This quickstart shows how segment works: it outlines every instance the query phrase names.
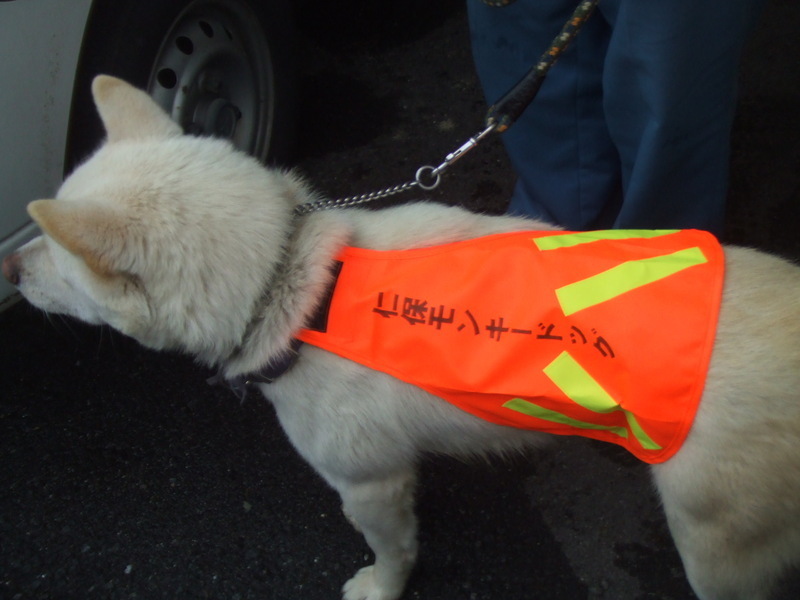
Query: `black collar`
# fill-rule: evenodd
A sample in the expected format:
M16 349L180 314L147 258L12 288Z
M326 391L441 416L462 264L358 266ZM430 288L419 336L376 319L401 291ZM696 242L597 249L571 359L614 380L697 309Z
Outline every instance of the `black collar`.
M304 343L293 337L289 349L259 370L230 377L225 377L222 368L206 382L212 385L227 385L241 401L245 400L248 391L256 384L264 383L268 384L272 383L291 369L299 356L299 349ZM308 329L324 333L327 329L328 318L333 295L342 267L342 262L337 260L333 264L331 268L333 279L322 299L319 307L307 327Z
M225 377L221 368L214 376L206 380L209 385L226 385L243 402L248 392L255 384L271 383L290 370L297 360L302 342L297 339L293 339L290 348L284 353L258 371L242 374L232 377Z

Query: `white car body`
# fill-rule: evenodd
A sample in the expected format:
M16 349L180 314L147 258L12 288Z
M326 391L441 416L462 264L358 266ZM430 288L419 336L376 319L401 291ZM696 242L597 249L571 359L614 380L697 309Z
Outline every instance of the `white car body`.
M93 0L13 0L0 3L0 79L3 83L0 93L0 221L0 256L6 255L37 234L37 229L26 213L26 205L33 199L51 197L63 179L72 95L83 36ZM5 279L0 279L0 309L15 300L17 292Z

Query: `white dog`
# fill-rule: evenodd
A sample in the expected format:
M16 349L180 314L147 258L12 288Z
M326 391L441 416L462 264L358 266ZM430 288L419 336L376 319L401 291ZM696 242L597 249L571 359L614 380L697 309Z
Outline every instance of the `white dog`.
M108 136L106 143L64 182L55 200L33 201L28 210L45 233L3 260L3 271L29 301L43 310L71 315L90 323L106 323L153 349L180 349L221 370L227 379L256 371L285 357L296 333L314 312L331 281L331 261L343 245L377 249L408 249L518 230L548 229L541 224L517 218L479 216L457 208L415 203L382 211L332 210L295 217L295 206L317 199L292 175L267 170L223 141L188 137L142 92L115 78L96 78L92 90ZM686 442L673 458L651 469L692 588L702 600L765 600L786 571L800 562L800 268L754 250L726 247L726 277L717 335L702 402ZM375 563L360 570L342 588L347 600L392 600L400 597L417 554L417 527L414 512L415 466L424 452L461 456L510 451L541 444L549 435L485 422L413 386L306 344L293 367L273 383L261 385L295 447L340 494L345 508L375 553Z

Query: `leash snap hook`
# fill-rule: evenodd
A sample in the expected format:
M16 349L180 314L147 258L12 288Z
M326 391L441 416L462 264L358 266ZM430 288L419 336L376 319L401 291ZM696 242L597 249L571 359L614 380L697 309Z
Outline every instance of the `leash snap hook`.
M441 175L448 167L461 158L468 152L477 146L480 141L490 133L496 129L498 123L488 123L485 128L470 138L458 148L446 156L444 162L437 167L428 166L424 166L418 169L416 173L416 182L418 186L427 191L435 189L441 183ZM428 182L424 181L423 178L429 178Z

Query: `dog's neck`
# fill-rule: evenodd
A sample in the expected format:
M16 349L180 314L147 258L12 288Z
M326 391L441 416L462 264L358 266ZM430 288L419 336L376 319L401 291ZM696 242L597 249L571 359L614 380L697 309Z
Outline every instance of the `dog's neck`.
M220 366L221 377L229 381L239 381L251 374L256 374L272 367L278 373L297 348L294 336L304 327L317 309L332 281L331 267L337 254L351 239L352 226L343 211L327 211L297 218L297 225L287 242L284 260L269 282L238 347Z

